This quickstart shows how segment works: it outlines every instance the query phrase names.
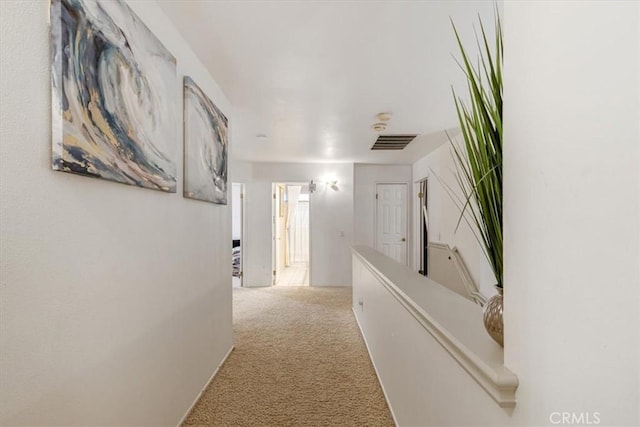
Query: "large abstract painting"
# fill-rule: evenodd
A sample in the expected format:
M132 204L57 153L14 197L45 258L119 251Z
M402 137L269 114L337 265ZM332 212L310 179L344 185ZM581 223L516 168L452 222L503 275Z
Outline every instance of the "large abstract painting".
M185 160L184 197L221 204L227 204L227 164L228 142L228 121L224 114L217 108L191 78L184 77L184 122Z
M176 60L130 8L120 0L51 0L53 116L53 169L169 192L176 192L176 157L178 142L178 112Z

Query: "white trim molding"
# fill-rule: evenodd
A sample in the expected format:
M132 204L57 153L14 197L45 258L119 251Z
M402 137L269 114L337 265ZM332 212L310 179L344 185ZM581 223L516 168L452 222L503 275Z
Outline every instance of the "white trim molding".
M482 323L482 310L478 305L430 279L420 275L369 247L356 245L352 250L354 261L362 264L373 276L411 315L491 397L501 408L513 408L516 404L515 393L519 383L516 375L504 366L502 349L487 335ZM357 279L354 271L354 288L357 292Z

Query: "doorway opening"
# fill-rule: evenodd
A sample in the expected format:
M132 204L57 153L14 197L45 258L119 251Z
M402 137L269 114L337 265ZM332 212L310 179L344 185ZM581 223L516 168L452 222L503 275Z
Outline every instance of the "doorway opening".
M429 241L428 237L428 180L426 178L418 182L419 189L418 196L419 220L418 228L419 232L418 239L419 242L418 247L418 273L424 276L428 276L428 245Z
M243 247L245 247L244 234L244 184L238 183L232 183L231 190L232 218L232 287L243 287Z
M309 217L310 211L310 200L308 184L302 183L273 183L273 190L273 284L277 286L308 286L310 273L309 235L310 227Z

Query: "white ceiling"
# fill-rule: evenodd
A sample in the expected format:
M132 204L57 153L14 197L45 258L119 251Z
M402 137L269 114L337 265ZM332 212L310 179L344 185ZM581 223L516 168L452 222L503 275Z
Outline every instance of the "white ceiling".
M456 128L456 115L452 100L451 84L461 93L465 90L464 77L453 58L458 52L450 21L450 16L460 31L466 46L475 47L474 27L479 13L486 27L493 28L493 1L258 1L195 1L163 0L158 2L209 70L233 105L231 155L236 160L297 162L320 161L342 161L372 163L411 163L446 141L442 130ZM393 116L385 133L416 133L421 135L402 151L369 151L377 135L371 128L378 112L391 112ZM267 139L257 138L257 134L267 134Z

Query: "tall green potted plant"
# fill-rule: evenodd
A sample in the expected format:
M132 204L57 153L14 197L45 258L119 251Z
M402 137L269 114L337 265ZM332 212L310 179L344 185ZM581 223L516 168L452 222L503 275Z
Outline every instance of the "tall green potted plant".
M467 103L452 90L464 143L459 146L451 139L456 167L456 177L464 198L458 200L461 213L458 222L458 227L463 219L469 224L479 242L496 278L498 294L489 300L484 308L484 320L487 330L494 340L503 345L502 299L503 279L502 188L502 95L503 91L502 76L503 47L500 17L496 10L495 43L492 51L480 19L481 38L478 43L480 55L477 65L473 64L462 43L455 25L453 27L460 51L462 60L459 64L466 75L469 99Z

